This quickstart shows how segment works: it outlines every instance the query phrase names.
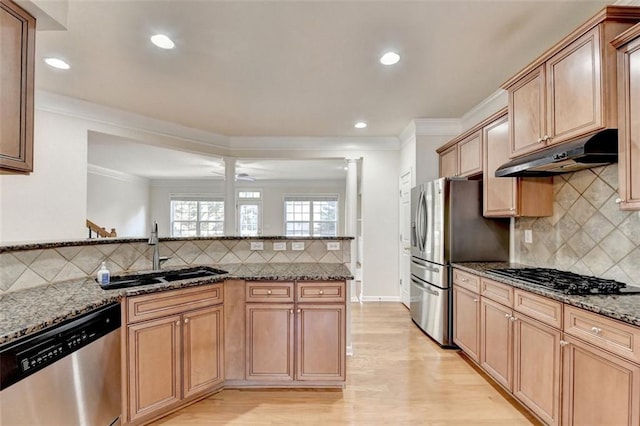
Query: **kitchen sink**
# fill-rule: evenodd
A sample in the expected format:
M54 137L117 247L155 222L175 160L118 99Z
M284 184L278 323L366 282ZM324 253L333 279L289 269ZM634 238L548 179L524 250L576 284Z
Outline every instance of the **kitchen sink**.
M117 276L111 277L109 284L99 284L104 290L113 289L134 287L138 286L165 283L181 280L194 279L215 276L228 273L226 271L209 267L196 267L179 270L156 271L145 273L140 273L132 275Z

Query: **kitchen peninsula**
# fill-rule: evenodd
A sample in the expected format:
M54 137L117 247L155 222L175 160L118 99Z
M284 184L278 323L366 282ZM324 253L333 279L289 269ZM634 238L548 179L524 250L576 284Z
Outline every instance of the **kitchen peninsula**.
M162 239L160 250L172 258L173 265L165 268L170 271L201 263L206 257L208 265L227 272L214 276L104 291L94 280L93 273L102 261L122 269L119 275L148 269L149 246L142 240L123 239L3 246L0 251L7 273L23 268L21 276L48 270L52 281L31 288L12 290L0 296L0 305L3 315L0 325L0 343L4 346L113 303L120 303L122 323L120 334L122 382L122 421L126 424L143 424L224 388L343 388L346 376L347 313L347 280L354 278L346 265L350 258L350 237L296 238L305 250L272 250L275 240L290 248L292 240L284 237ZM74 267L92 269L85 276L59 281L55 279ZM252 241L262 243L263 250L250 250ZM22 284L19 277L13 283Z

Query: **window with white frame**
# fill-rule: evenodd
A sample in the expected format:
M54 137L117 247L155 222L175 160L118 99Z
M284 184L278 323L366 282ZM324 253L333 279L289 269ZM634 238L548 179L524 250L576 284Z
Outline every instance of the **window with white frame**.
M314 196L308 196L286 195L284 200L285 236L337 236L338 226L338 195Z
M217 236L224 235L224 199L211 196L202 196L187 195L183 196L172 196L170 209L171 217L171 237L177 237L210 236Z
M261 211L262 203L260 190L242 190L238 192L238 231L240 236L257 236L261 234Z

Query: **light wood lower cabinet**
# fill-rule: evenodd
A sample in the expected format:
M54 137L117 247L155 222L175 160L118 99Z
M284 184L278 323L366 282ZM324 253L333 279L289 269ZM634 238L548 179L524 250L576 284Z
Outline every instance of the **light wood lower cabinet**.
M613 355L570 336L565 336L563 371L563 425L623 425L636 426L640 425L640 366Z
M164 292L127 298L123 303L123 318L128 318L123 355L123 424L140 424L151 420L181 406L184 402L212 391L221 385L224 379L224 334L221 283L216 285ZM201 306L195 310L188 307Z
M513 391L513 328L511 319L512 315L512 310L500 304L483 297L481 303L481 347L480 364L485 371L507 390Z
M251 303L246 305L246 357L247 361L246 374L247 380L294 381L294 304Z
M454 314L453 335L454 342L474 361L479 362L480 350L480 296L470 291L462 288L457 284L453 286L453 310Z
M301 282L292 283L272 282L247 282L246 311L246 378L248 382L271 384L275 385L288 383L305 382L315 385L326 383L334 384L344 382L346 375L346 299L344 282ZM280 303L279 293L290 294L295 303ZM292 292L276 291L276 289L291 288Z

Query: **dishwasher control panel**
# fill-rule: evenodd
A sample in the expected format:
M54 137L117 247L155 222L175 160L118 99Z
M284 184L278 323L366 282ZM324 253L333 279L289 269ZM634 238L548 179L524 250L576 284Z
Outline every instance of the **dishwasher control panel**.
M11 385L86 346L109 333L119 328L121 324L121 311L120 304L116 303L90 312L62 323L54 325L40 332L0 347L0 390L4 389Z

